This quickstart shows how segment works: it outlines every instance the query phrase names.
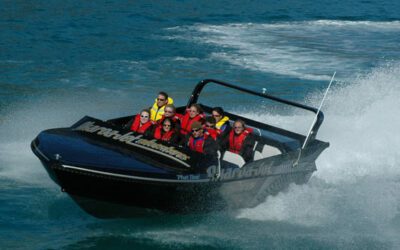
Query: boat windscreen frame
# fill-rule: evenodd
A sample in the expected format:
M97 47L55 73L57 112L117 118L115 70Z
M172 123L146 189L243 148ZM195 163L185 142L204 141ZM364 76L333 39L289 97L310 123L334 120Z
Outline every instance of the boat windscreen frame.
M207 84L212 83L237 90L243 92L271 100L277 102L301 109L312 112L318 116L311 130L310 141L315 139L318 131L324 119L324 115L322 111L318 111L318 109L313 107L302 104L281 98L274 96L267 93L261 93L241 87L215 79L204 79L199 82L195 87L191 95L187 104L187 109L191 105L197 102L202 90Z

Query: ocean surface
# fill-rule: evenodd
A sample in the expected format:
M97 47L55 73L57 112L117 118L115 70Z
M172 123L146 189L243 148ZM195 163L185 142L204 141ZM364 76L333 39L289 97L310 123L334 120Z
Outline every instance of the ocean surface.
M0 249L400 249L400 0L313 1L307 0L249 1L51 1L0 0ZM131 219L98 219L84 212L52 182L30 149L30 141L43 129L69 126L85 115L105 119L133 114L152 103L159 90L167 91L178 105L185 105L195 84L202 79L215 78L262 92L264 87L270 94L318 107L334 71L335 80L322 108L326 118L317 138L331 143L316 162L318 170L305 186L291 185L287 191L268 198L255 208L232 211L178 215L146 210ZM210 89L203 101L226 108L245 116L305 134L312 121L312 116L220 89Z

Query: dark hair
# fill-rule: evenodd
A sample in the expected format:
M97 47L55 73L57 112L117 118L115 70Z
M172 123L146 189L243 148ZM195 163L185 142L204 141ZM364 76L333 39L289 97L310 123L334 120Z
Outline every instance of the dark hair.
M199 114L203 113L203 111L200 105L196 103L193 104L192 103L190 107L195 107L197 110Z
M162 121L162 125L165 125L163 124L167 121L169 121L171 125L171 130L175 129L175 123L171 120L173 119L167 118L166 118Z
M214 117L212 116L208 116L207 118L206 116L205 122L211 123L212 124L216 124L216 121Z
M220 107L215 107L211 110L214 111L221 115L222 116L224 116L224 110Z
M162 91L157 94L160 95L164 96L167 101L168 97L168 94L165 92Z

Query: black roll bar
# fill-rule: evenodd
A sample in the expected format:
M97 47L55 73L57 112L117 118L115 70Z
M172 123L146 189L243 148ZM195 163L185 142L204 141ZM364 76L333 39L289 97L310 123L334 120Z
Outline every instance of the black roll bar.
M318 113L317 119L315 123L312 128L311 133L310 139L313 140L316 136L319 129L324 119L323 111L318 112L318 109L302 104L287 100L264 93L260 93L247 89L228 83L221 81L213 79L204 79L198 83L195 87L189 100L187 106L188 108L192 104L197 103L199 96L205 85L209 83L213 83L234 89L250 94L278 102L292 106L312 112L316 114Z

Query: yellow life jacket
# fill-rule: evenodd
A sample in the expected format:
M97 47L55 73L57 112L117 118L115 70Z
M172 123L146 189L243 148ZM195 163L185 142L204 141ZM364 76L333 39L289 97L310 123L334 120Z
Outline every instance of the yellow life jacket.
M220 121L216 123L216 127L217 129L221 129L222 126L228 121L229 121L229 117L225 116L220 120Z
M157 98L156 98L154 103L150 111L151 112L150 117L150 118L152 121L156 121L162 118L162 117L164 113L165 106L168 104L173 104L173 99L170 97L168 97L168 102L163 106L159 108L157 104Z

